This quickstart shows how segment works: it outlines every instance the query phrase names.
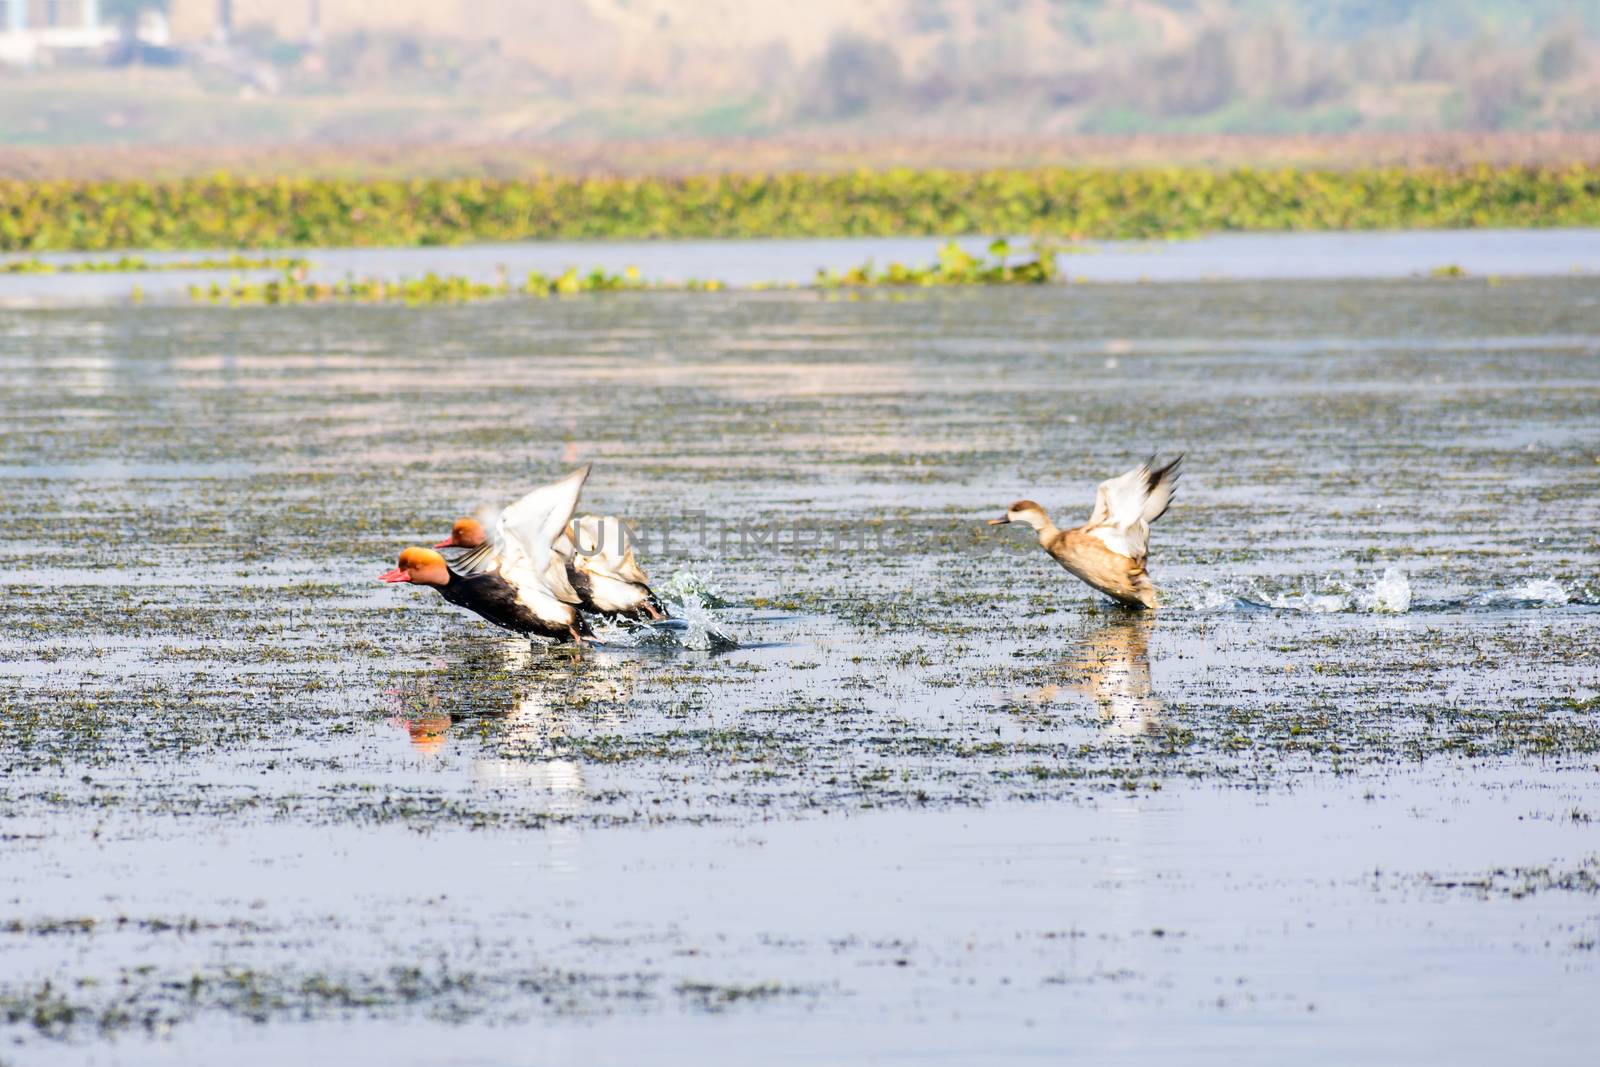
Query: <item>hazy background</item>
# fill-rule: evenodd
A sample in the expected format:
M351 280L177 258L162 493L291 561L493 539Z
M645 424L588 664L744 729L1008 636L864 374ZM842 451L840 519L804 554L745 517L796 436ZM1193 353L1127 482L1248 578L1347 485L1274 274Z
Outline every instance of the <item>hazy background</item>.
M1600 126L1600 0L802 0L222 0L0 0L0 92L0 141L9 146L372 142L386 139L470 141L755 136L947 137L1139 133L1282 133L1594 129ZM25 6L22 30L10 8Z

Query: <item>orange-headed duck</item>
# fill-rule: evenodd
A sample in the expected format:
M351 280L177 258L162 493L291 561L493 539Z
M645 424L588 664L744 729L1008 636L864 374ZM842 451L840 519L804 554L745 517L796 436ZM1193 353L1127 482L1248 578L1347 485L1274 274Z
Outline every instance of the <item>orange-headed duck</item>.
M556 541L553 549L564 562L567 581L576 594L582 607L596 614L640 620L658 620L666 617L665 609L648 584L648 578L638 563L624 527L619 518L586 516L575 519ZM434 545L436 549L482 550L492 541L483 521L471 517L457 519L452 525L450 536Z
M432 586L449 602L472 611L492 623L519 634L556 641L581 641L587 634L586 625L567 604L567 618L542 616L514 584L491 570L464 576L451 567L440 553L432 549L414 546L406 549L400 554L397 567L379 577L379 581Z
M435 585L446 598L512 630L558 639L579 638L585 631L576 607L581 600L567 578L565 558L555 548L565 532L590 469L586 465L559 481L530 492L500 512L483 545L449 562L434 549L408 549L413 566L408 567L403 553L400 567L384 576L385 580ZM471 604L457 596L474 598Z

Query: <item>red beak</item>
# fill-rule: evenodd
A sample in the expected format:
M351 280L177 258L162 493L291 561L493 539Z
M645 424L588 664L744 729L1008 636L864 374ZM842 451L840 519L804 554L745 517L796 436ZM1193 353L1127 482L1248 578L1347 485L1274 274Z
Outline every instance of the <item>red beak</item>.
M436 543L433 547L437 549L457 547L452 535L451 537Z
M407 572L400 568L396 568L379 576L378 580L387 583L401 583L410 582L410 577Z

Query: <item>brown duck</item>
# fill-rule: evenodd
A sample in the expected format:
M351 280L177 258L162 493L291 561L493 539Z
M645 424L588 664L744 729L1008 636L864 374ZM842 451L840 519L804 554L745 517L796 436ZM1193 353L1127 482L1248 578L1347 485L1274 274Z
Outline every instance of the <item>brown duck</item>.
M1095 508L1087 524L1074 528L1058 530L1040 505L1028 499L1013 503L1002 518L989 521L991 526L1021 521L1036 530L1040 545L1067 570L1092 587L1131 609L1157 608L1157 591L1146 570L1150 526L1165 514L1173 498L1183 455L1158 468L1155 457L1133 470L1099 484Z

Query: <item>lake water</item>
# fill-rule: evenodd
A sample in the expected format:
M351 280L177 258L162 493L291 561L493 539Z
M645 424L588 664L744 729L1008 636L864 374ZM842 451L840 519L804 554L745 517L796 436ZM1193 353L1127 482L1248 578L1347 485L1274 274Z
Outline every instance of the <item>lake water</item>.
M1525 277L1600 273L1600 230L1469 230L1282 234L1223 234L1178 241L1068 243L1058 265L1063 276L1072 281L1099 282L1408 278L1454 266L1472 275ZM844 238L840 239L575 242L542 242L397 249L315 249L294 253L310 261L309 278L331 282L350 277L418 277L430 271L492 281L504 275L519 283L531 270L553 275L573 267L618 273L635 267L644 280L677 283L713 279L738 288L761 284L804 285L821 270L843 271L870 261L880 267L892 262L922 266L935 262L944 238ZM235 277L272 277L273 271L217 272L159 271L79 275L44 274L0 275L0 306L126 302L135 284L151 300L184 299L189 286ZM49 254L39 258L56 262L106 260L113 253ZM194 260L203 253L139 253L150 262ZM974 254L985 253L990 239L973 237L957 242ZM1027 257L1028 239L1015 238L1018 259Z
M513 1064L1004 1062L1589 1062L1600 1028L1591 1008L1600 972L1600 282L1563 262L1593 248L1570 234L1227 238L1082 258L1103 266L1217 254L1155 284L870 293L648 293L436 307L224 308L104 303L126 276L0 278L24 307L0 308L0 585L0 1063ZM743 645L719 654L617 635L587 652L531 650L422 590L377 583L402 547L441 538L452 518L594 460L584 508L638 521L643 562L660 588L716 590L707 618ZM1073 523L1088 515L1096 484L1159 450L1188 453L1177 503L1155 529L1150 567L1166 606L1141 618L1108 607L994 515L1026 495ZM743 262L764 246L584 246L583 267L617 254L732 280L855 262L865 245L821 243ZM521 271L552 250L313 253L333 271L477 270L500 255ZM1407 278L1442 261L1523 278ZM1221 263L1260 281L1199 281Z

